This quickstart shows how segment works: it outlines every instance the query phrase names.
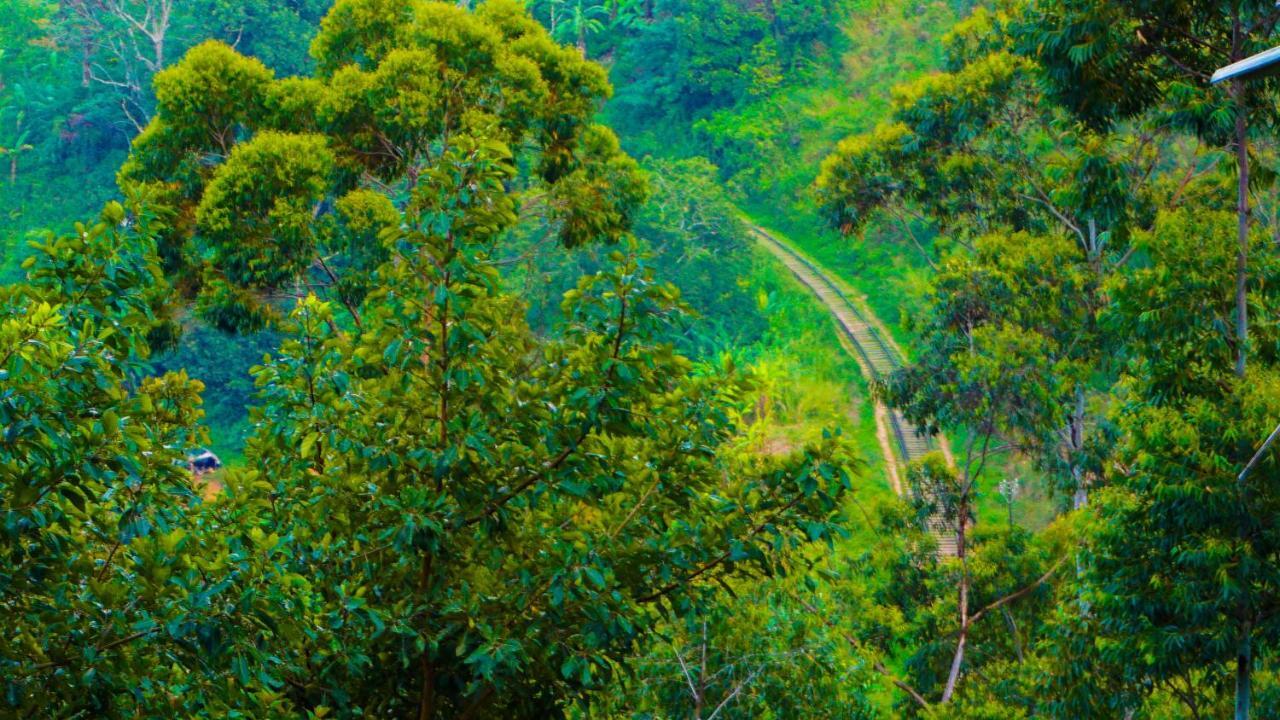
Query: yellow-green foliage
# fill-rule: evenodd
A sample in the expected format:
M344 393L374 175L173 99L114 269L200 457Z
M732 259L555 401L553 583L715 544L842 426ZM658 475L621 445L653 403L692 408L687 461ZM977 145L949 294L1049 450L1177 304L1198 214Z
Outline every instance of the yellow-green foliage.
M399 214L395 207L385 195L368 189L355 189L336 201L335 208L351 232L360 234L371 233L375 234L388 227L394 226L399 220Z
M319 267L327 276L344 267L372 269L386 253L370 228L334 229L325 199L376 186L390 203L427 202L412 191L420 176L463 137L479 140L486 152L518 154L536 164L547 202L547 215L564 245L617 240L629 231L632 211L644 198L644 182L609 130L592 125L590 116L610 91L603 69L557 43L513 1L493 0L472 12L453 4L429 1L342 0L329 15L313 45L317 75L276 80L265 66L216 41L201 44L156 78L157 114L138 139L118 179L124 189L146 188L171 220L160 238L160 254L182 289L197 296L203 313L239 330L255 327L274 313L260 305L265 297ZM329 276L349 301L361 296L363 289Z
M314 245L314 206L323 198L330 184L334 161L324 136L263 132L236 146L207 187L196 210L196 229L215 251L209 260L214 270L230 281L248 288L269 288L279 286L308 269Z
M130 161L122 168L120 175L123 184L142 181L173 171L177 163L190 160L193 154L218 154L225 157L244 132L260 121L264 102L273 79L273 73L258 60L241 55L222 42L208 41L192 49L181 62L156 76L157 113L154 121L135 141ZM195 178L182 178L185 191L195 193ZM206 172L211 169L205 162Z
M826 207L829 221L846 235L860 229L867 221L871 213L889 198L904 190L899 170L906 157L906 148L912 137L912 130L901 122L880 124L869 133L852 136L841 141L833 154L823 161L816 183L816 195L820 204Z

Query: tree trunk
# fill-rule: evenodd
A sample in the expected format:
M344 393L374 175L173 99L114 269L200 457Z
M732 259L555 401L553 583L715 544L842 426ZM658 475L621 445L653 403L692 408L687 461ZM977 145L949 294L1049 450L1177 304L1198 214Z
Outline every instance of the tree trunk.
M1088 504L1088 491L1080 458L1083 448L1083 438L1086 400L1083 386L1077 386L1076 391L1076 404L1071 423L1070 451L1072 455L1070 466L1074 483L1073 508L1078 511ZM1082 584L1077 596L1081 614L1087 617L1090 612L1090 605L1085 596L1085 590ZM1081 552L1075 554L1075 565L1077 579L1083 578L1086 572Z
M1010 634L1013 641L1016 657L1019 664L1025 663L1025 655L1022 642L1016 622L1011 612L1009 611L1007 606L1001 608L1002 613L1005 618L1010 630Z
M424 651L420 659L421 679L420 699L418 716L418 720L431 720L435 715L435 683L434 666L429 656L429 651Z
M1236 269L1237 341L1238 345L1235 372L1241 378L1245 377L1247 350L1247 271L1250 212L1248 190L1249 172L1246 86L1242 79L1233 81L1232 92L1236 107L1235 137L1238 171L1237 201L1238 245ZM1252 668L1251 625L1246 621L1243 625L1237 653L1234 720L1249 720L1251 709L1251 674ZM1232 61L1242 54L1243 35L1237 6L1233 30Z
M703 621L702 630L702 635L701 656L697 691L694 698L695 702L692 716L693 720L702 720L702 715L705 702L705 698L707 687L707 650L706 621Z
M1245 375L1247 344L1247 265L1249 238L1249 218L1250 212L1248 192L1249 168L1245 92L1242 81L1235 81L1236 86L1235 93L1237 102L1236 135L1238 170L1237 206L1238 222L1238 248L1236 268L1236 326L1237 343L1236 374L1241 377Z
M82 33L81 46L81 76L82 88L89 88L92 80L92 70L91 66L92 58L92 50L89 32L86 28Z
M22 130L23 120L23 115L20 113L17 118L14 129L15 137L14 145L9 152L10 165L9 170L9 180L11 185L16 185L18 169L18 158L24 146Z
M1070 432L1071 471L1075 485L1073 501L1073 508L1079 510L1087 504L1088 496L1083 470L1080 460L1080 455L1083 449L1086 400L1085 393L1083 386L1076 387L1075 410L1072 416Z
M432 720L436 713L436 678L434 661L431 657L431 649L428 647L423 650L420 660L420 680L421 684L419 698L418 720ZM429 594L433 576L434 554L428 553L423 556L420 568L419 585L419 591L424 598Z
M961 500L956 521L957 557L960 561L961 569L958 593L958 612L960 624L956 647L941 702L944 704L950 701L953 696L964 660L970 619L968 608L969 580L967 574L966 547L966 529L968 513L967 501Z
M1248 190L1249 172L1247 121L1247 91L1243 80L1237 79L1232 83L1232 95L1236 106L1235 139L1238 170L1237 205L1238 227L1238 250L1236 268L1236 354L1235 371L1238 376L1244 377L1246 367L1248 328L1247 289L1247 271L1250 213ZM1243 35L1238 10L1234 23L1232 61L1236 61L1243 52Z
M783 30L779 23L777 11L773 0L764 0L765 15L768 21L769 29L772 36L775 40L780 40L783 35Z
M1251 709L1251 673L1252 669L1251 628L1246 622L1239 645L1237 655L1235 711L1234 720L1249 720Z

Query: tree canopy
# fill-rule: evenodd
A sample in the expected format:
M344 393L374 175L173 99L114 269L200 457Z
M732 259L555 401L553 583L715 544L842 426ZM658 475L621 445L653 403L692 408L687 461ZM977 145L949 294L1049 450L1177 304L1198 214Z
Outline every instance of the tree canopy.
M6 392L5 489L11 541L4 594L7 708L112 717L161 715L555 717L626 669L629 655L660 618L694 613L730 578L783 573L792 548L831 536L852 460L837 436L780 457L759 457L741 450L750 377L729 362L698 366L677 353L669 339L684 307L675 288L656 282L629 234L645 181L609 131L590 120L609 88L601 69L556 42L515 3L493 0L472 11L432 1L342 0L330 11L313 45L316 75L278 79L263 64L215 41L201 44L156 77L156 112L118 176L135 208L109 207L99 225L48 245L29 283L6 290L6 373L22 377L21 394ZM270 324L282 334L281 346L257 368L256 431L221 494L202 502L181 462L186 448L197 445L198 383L176 374L149 380L138 360L175 339L174 301L185 297L219 327L244 331ZM504 287L498 256L514 227L543 226L565 247L607 245L607 263L563 296L563 330L545 337L528 329L525 304ZM86 374L85 381L57 382L64 373Z
M594 720L817 718L1200 718L1280 715L1279 336L1276 80L1259 76L1211 86L1212 70L1272 46L1280 12L1266 2L736 0L8 0L0 19L0 717L508 718Z

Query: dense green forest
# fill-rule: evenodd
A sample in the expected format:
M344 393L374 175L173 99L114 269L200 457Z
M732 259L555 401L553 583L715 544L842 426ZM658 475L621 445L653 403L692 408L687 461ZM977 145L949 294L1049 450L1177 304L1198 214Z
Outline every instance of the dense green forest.
M2 0L0 25L0 717L761 719L812 718L1280 718L1280 391L1280 86L1263 74L1212 85L1213 71L1280 44L1280 9L1267 2L1046 0ZM221 461L212 472L193 459L207 448Z

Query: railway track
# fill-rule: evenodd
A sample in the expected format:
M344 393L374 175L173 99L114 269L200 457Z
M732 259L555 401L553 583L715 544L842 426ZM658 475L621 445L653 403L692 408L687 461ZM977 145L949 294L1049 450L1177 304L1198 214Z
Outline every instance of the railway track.
M839 330L860 358L868 380L881 379L903 366L903 360L892 343L885 338L880 330L827 273L803 255L762 228L748 223L751 233L782 262L794 276L818 298L833 316ZM885 459L904 469L908 464L936 450L933 438L911 423L896 408L886 407L884 414L898 457ZM940 554L950 556L957 554L954 534L939 516L929 520L929 528L937 540Z

